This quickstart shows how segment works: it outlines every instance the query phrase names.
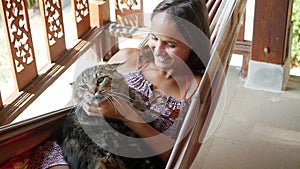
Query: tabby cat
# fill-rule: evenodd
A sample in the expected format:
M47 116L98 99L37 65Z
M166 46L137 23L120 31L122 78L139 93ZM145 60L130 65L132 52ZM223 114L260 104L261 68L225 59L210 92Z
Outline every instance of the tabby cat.
M78 105L76 109L68 114L62 130L62 148L63 154L72 169L104 169L108 168L119 169L127 168L138 169L151 169L164 168L164 164L157 156L138 158L133 157L136 152L150 151L143 143L137 141L138 135L120 121L109 119L105 119L99 116L88 116L81 106L83 102L95 102L99 103L106 100L111 100L112 97L118 97L126 101L139 112L142 113L146 112L147 110L141 99L141 96L134 90L128 87L127 83L122 75L116 71L117 65L110 65L106 64L102 65L98 65L84 70L72 84L73 92L73 99ZM128 151L128 154L119 155L119 152L125 152Z

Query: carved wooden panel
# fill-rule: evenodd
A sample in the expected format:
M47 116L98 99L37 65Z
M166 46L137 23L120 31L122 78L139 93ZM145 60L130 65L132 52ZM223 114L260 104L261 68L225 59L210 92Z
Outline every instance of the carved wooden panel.
M115 4L116 16L117 22L123 25L134 26L139 27L143 27L144 25L144 18L142 14L144 13L143 6L143 0L115 0Z
M75 21L77 29L77 37L80 38L90 29L91 29L90 24L90 18L89 5L88 0L73 0L73 5L75 17Z
M124 5L125 7L125 9L130 10L132 10L132 7L139 5L140 4L136 1L138 0L119 0L117 4L116 4L118 8L119 9L123 9L119 7L121 6L119 5Z
M44 25L46 40L48 55L49 56L51 61L55 61L60 58L66 50L65 37L63 20L62 11L62 5L61 0L40 0L40 4L42 19L44 23Z
M7 39L9 46L10 50L10 55L13 66L15 79L17 86L19 90L23 89L29 82L37 76L37 71L35 58L30 27L27 8L25 0L1 0L1 6L2 4L1 12L5 25Z

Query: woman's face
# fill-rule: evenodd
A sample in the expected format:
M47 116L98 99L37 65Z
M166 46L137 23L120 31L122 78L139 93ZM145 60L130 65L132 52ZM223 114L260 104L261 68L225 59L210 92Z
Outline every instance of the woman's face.
M187 60L191 52L190 48L188 46L178 39L182 39L183 40L181 32L176 28L176 24L170 19L161 15L157 14L152 18L151 31L150 37L148 43L149 47L152 49L154 57L154 63L156 67L166 70L167 69L174 69L181 61L181 64Z

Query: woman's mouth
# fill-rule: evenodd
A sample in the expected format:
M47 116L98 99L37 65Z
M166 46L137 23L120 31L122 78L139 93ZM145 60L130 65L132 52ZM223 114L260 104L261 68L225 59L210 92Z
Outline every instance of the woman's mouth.
M154 58L154 62L157 67L164 69L170 68L172 65L174 61L174 59L172 57L168 56L155 56Z
M168 56L157 56L157 61L162 63L165 64L170 63L172 60L172 58Z

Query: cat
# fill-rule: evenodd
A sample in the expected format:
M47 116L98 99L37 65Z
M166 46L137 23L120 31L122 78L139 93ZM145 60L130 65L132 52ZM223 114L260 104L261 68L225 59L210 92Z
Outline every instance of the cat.
M111 97L118 97L123 99L137 111L143 114L149 110L147 108L143 103L141 96L133 89L129 88L125 80L123 75L117 72L117 68L119 64L112 65L106 64L94 66L83 71L72 84L72 93L74 101L78 104L77 108L67 115L62 131L62 140L61 144L64 157L72 169L107 169L111 168L118 169L127 169L131 168L136 169L151 169L164 168L164 163L157 156L138 158L118 155L118 152L125 152L129 150L128 155L130 156L137 152L142 153L150 150L144 144L143 142L137 142L138 135L123 123L119 121L111 119L105 119L99 116L88 116L82 107L83 101L88 102L95 102L99 103L107 100L111 100Z

